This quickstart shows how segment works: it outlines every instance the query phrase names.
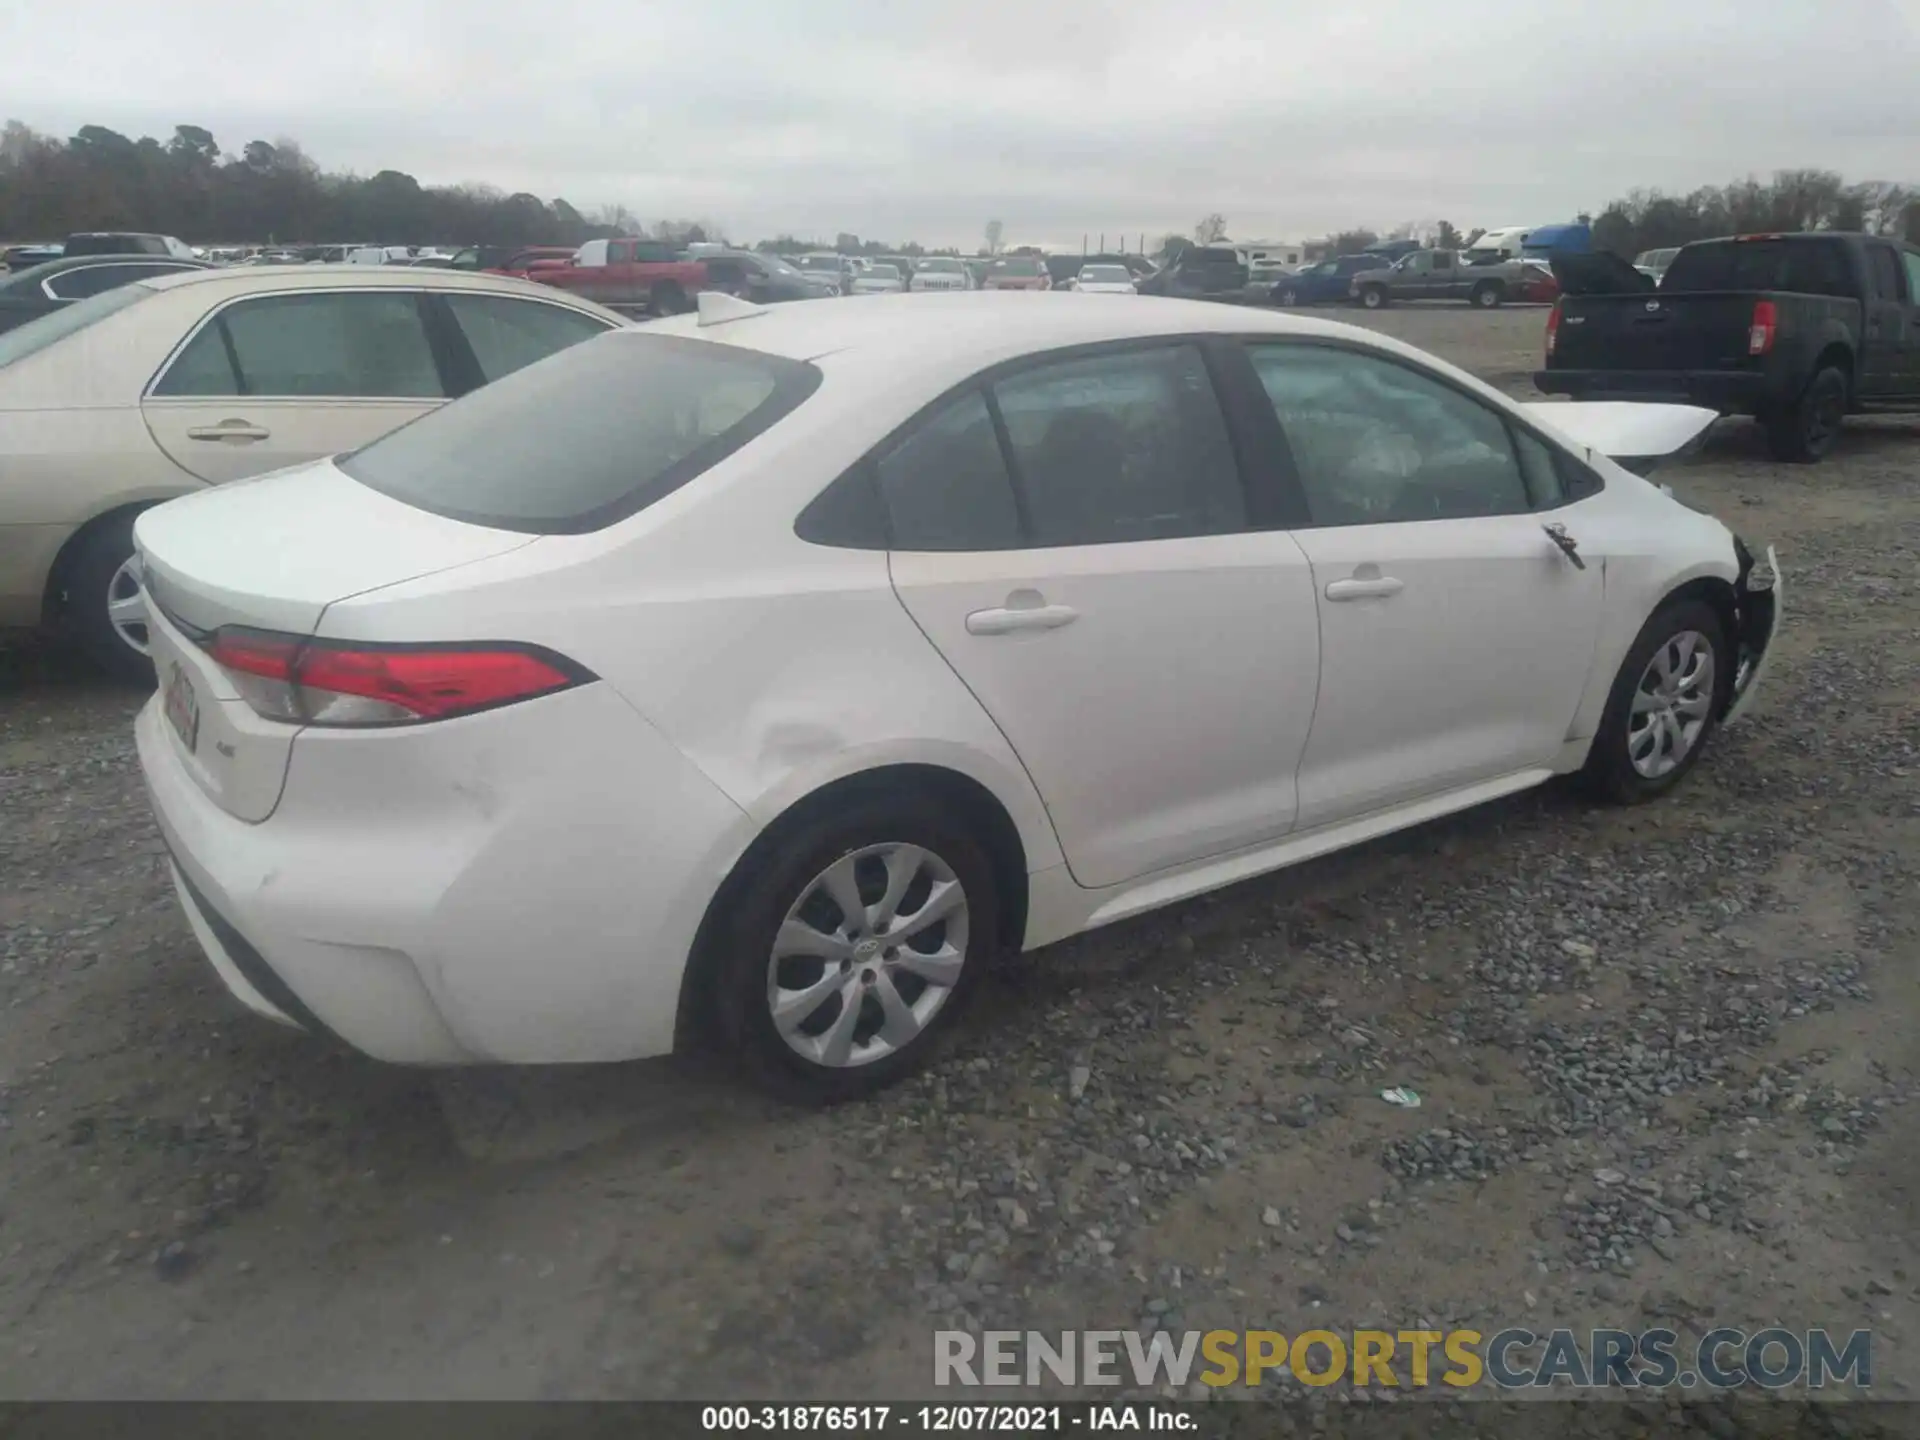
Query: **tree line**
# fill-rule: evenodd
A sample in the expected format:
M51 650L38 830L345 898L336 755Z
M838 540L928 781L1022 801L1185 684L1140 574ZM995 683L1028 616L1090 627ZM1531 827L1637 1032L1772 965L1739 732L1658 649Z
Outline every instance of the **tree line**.
M64 141L10 119L0 131L0 240L53 241L79 230L157 231L198 243L576 244L599 236L645 234L677 242L726 239L720 226L707 220L659 220L648 226L621 204L583 211L566 200L478 185L428 186L406 173L386 168L368 177L323 171L293 139L255 140L230 153L203 127L179 124L170 138L132 137L89 124ZM1626 256L1728 233L1810 229L1867 230L1920 243L1920 187L1883 181L1849 182L1836 172L1801 168L1676 195L1637 189L1605 206L1592 221L1595 245ZM829 244L784 233L758 242L758 249L785 254L824 248L851 254L955 254L908 241L895 245L842 232ZM1387 231L1385 238L1416 238L1443 248L1462 248L1483 231L1461 231L1445 220ZM1169 259L1187 244L1220 242L1228 233L1224 216L1204 216L1190 236L1166 235L1157 252ZM1324 255L1350 254L1384 237L1358 227L1331 235L1308 248ZM1003 225L995 219L985 229L986 252L999 251Z

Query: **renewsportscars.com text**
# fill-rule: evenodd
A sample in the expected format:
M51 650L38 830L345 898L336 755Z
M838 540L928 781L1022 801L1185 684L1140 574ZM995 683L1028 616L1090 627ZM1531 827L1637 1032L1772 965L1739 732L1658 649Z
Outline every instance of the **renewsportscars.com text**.
M1842 1333L1774 1327L1757 1330L1716 1329L1689 1343L1669 1329L1501 1330L1489 1336L1475 1330L1306 1331L1290 1336L1273 1330L1158 1332L1143 1337L1138 1331L987 1332L939 1331L934 1334L934 1381L938 1386L1105 1386L1259 1386L1271 1376L1290 1375L1302 1384L1465 1389L1486 1382L1505 1390L1542 1387L1736 1389L1872 1385L1872 1335L1865 1329Z

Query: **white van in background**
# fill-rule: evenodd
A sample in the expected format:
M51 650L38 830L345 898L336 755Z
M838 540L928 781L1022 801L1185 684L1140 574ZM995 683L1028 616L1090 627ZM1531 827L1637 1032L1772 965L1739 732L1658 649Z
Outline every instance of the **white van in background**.
M1527 235L1535 226L1518 226L1491 229L1475 239L1461 254L1462 262L1468 265L1490 264L1519 258Z

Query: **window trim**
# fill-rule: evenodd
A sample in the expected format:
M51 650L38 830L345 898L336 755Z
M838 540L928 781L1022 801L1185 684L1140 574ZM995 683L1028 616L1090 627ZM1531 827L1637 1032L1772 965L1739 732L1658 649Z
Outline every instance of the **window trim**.
M1262 459L1260 437L1251 434L1246 393L1232 354L1234 337L1215 331L1182 332L1077 343L1028 352L994 363L949 386L921 404L811 498L795 517L794 534L806 543L842 549L898 549L877 477L878 463L942 410L974 390L982 395L994 424L1026 543L984 550L900 552L922 554L976 554L1089 549L1104 545L1163 543L1211 537L1203 535L1051 545L1034 545L1027 493L993 389L999 382L1028 371L1075 361L1147 350L1192 347L1198 351L1220 411L1247 517L1243 527L1223 534L1261 533L1296 528L1286 522L1294 502L1253 462ZM846 498L833 493L842 487L862 487L881 509L876 535L826 538L818 527ZM871 542L883 534L884 548Z
M1506 408L1493 406L1483 397L1444 374L1382 348L1338 337L1277 334L1238 334L1240 354L1271 423L1284 456L1285 474L1301 517L1294 529L1343 529L1355 526L1324 524L1313 520L1291 445L1260 380L1250 352L1254 346L1293 346L1338 350L1404 368L1492 414L1508 430L1517 474L1521 471L1513 433L1521 433L1543 445L1554 460L1564 494L1552 505L1531 504L1527 511L1503 512L1508 515L1544 515L1591 498L1607 488L1600 472L1523 417ZM1382 522L1369 523L1429 523L1424 521ZM1569 484L1570 476L1581 481L1578 485ZM1454 518L1502 518L1500 516Z
M450 399L457 399L489 383L449 301L455 297L477 297L540 306L574 316L599 325L602 333L621 328L621 323L575 306L559 303L542 296L518 295L497 290L460 288L425 291L430 339L443 366Z
M228 398L298 402L345 400L367 404L414 405L425 403L443 403L467 392L453 390L459 376L449 371L440 346L436 344L431 302L435 296L451 293L505 296L554 306L593 319L601 318L588 310L540 297L526 296L498 289L462 286L441 288L424 285L384 285L344 284L323 286L296 286L247 292L224 299L200 317L165 356L141 390L140 403L167 404L201 403ZM271 395L201 396L156 395L157 386L196 338L234 306L256 300L303 296L344 294L413 295L446 394L438 397ZM241 377L231 343L222 325L222 338L238 382ZM608 324L609 331L620 327Z

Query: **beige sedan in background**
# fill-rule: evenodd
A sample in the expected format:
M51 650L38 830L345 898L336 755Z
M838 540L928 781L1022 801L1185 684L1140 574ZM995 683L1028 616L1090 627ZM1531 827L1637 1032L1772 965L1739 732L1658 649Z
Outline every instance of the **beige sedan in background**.
M357 448L444 402L626 321L612 312L532 283L501 276L412 268L317 266L183 272L114 289L0 335L0 630L57 627L110 672L150 680L145 608L130 536L135 515L152 504L204 488Z

